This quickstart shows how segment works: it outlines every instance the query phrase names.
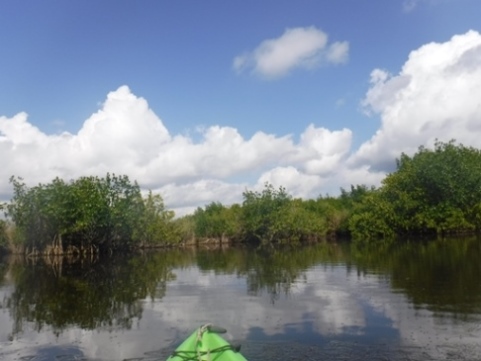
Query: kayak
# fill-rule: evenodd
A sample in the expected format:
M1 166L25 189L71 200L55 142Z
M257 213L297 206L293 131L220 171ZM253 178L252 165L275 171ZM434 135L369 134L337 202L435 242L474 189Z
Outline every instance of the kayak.
M208 324L201 327L194 332L184 341L176 349L168 358L167 361L247 361L239 351L241 347L232 345L219 335L221 333L225 333L227 330Z

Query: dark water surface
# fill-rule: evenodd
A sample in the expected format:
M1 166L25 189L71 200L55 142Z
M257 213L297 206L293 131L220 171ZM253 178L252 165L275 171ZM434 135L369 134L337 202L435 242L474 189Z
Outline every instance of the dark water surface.
M367 247L351 244L321 244L297 248L264 250L227 248L214 250L170 250L133 256L86 260L56 259L29 261L12 258L0 261L0 360L38 361L43 360L164 360L177 344L203 323L213 323L228 329L226 339L243 344L241 352L251 361L307 360L481 360L481 242L476 239L453 239L426 243L383 244Z

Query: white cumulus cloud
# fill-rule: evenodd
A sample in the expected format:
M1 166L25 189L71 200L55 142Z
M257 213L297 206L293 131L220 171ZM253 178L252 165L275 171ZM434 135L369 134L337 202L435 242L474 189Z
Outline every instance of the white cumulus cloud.
M278 38L265 40L258 46L254 50L235 57L233 64L234 69L239 72L249 69L258 74L267 78L275 78L280 77L288 73L291 69L298 68L312 69L323 63L341 64L347 62L349 51L349 46L348 42L337 42L332 44L328 47L328 35L315 27L306 27L304 28L294 28L286 29L284 33Z
M0 197L7 200L11 194L11 187L7 180L13 175L23 177L29 185L50 181L57 176L67 180L90 175L104 176L107 172L127 175L133 180L137 180L142 187L160 193L164 198L166 205L181 214L193 211L196 207L215 201L230 204L241 201L243 191L248 188L257 188L266 181L281 185L289 186L291 191L303 196L316 196L321 193L322 177L331 173L334 164L347 156L351 135L349 130L333 131L309 125L296 143L291 135L279 136L258 132L247 140L234 128L214 125L201 130L200 141L195 141L188 136L170 134L159 117L150 109L146 100L133 94L127 86L123 86L109 94L99 110L87 119L77 134L65 133L58 135L45 134L29 122L26 113L20 113L12 118L0 117L0 150L3 156L0 171Z
M443 43L433 43L427 44L412 52L399 73L393 76L384 70L376 69L371 73L371 86L362 103L368 112L381 115L382 126L371 139L363 144L350 160L351 165L369 165L374 169L387 170L386 165L394 165L393 160L403 152L412 154L421 145L432 145L436 139L447 141L454 139L466 145L481 147L481 35L475 31L470 31L462 35L453 36L450 40Z

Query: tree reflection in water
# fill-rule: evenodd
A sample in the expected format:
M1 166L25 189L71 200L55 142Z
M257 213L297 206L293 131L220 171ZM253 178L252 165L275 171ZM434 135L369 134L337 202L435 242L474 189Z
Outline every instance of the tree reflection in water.
M48 325L57 334L72 326L90 330L97 329L128 329L142 317L144 300L151 298L161 299L165 296L167 283L175 280L175 270L193 266L203 271L233 275L245 280L247 294L255 296L267 293L274 304L280 297L288 296L299 282L304 282L307 270L313 267L330 267L341 264L348 273L355 272L359 274L374 273L388 280L391 287L397 292L406 294L415 307L423 307L441 315L456 318L479 317L481 313L481 284L478 279L481 274L481 248L479 238L425 242L381 243L369 246L358 243L320 243L316 245L265 249L259 248L233 248L210 250L167 250L136 255L77 260L65 258L51 258L21 261L15 259L0 263L0 282L4 282L7 277L14 285L13 292L0 301L9 312L13 321L12 337L22 332L25 323L38 332Z
M8 272L15 285L14 292L3 301L4 306L8 308L14 321L12 337L21 332L25 322L31 323L36 332L49 325L57 335L63 330L74 325L86 330L99 329L131 328L133 321L142 318L142 300L146 298L161 298L165 295L166 283L176 278L173 269L180 263L173 252L168 257L163 253L152 253L141 256L129 257L109 257L94 259L42 258L32 259L22 262L14 260L10 263Z

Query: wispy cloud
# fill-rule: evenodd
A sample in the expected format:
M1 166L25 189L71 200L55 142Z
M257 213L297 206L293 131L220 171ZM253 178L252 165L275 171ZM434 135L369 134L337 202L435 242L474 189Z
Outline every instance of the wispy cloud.
M421 0L404 0L402 4L402 10L407 13L413 11L417 6L420 1Z
M444 3L452 1L455 2L459 2L459 0L403 0L402 5L402 10L404 13L408 13L412 12L420 6L422 5L435 6Z
M233 62L233 68L238 72L250 70L257 74L267 78L276 78L284 76L291 70L295 68L313 69L324 63L339 64L347 62L349 54L349 42L336 42L328 46L328 35L315 27L306 27L304 28L295 28L287 29L280 37L263 41L252 51L247 52L236 57Z

